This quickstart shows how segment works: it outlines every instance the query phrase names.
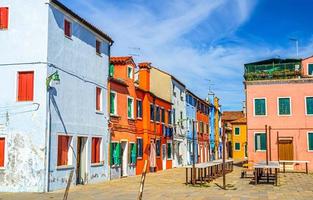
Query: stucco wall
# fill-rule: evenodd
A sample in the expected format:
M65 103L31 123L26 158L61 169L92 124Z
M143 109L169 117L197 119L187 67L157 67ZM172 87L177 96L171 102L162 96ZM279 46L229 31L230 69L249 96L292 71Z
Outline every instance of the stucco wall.
M193 143L192 138L193 140L193 127L192 123L193 119L195 122L196 118L196 107L193 105L187 102L187 98L186 101L186 118L188 118L188 119L186 127L187 134L186 132L187 138L187 147L186 156L187 164L192 164L193 154L192 156ZM197 155L198 150L197 146L197 142L196 125L195 128L194 132L195 140L195 155ZM197 162L197 156L194 157L196 157L195 161Z
M157 96L169 102L171 102L172 94L172 85L171 76L153 67L150 70L150 91Z

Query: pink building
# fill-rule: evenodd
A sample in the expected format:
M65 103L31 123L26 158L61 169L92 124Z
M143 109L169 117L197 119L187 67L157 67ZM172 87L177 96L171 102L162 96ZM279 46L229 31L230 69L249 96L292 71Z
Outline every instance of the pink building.
M248 157L249 161L257 162L261 160L266 160L266 146L265 125L270 126L271 130L268 133L267 139L269 147L270 160L297 160L310 161L309 169L313 171L313 56L302 60L296 59L272 59L253 63L245 64L245 85L247 109L248 149ZM292 165L291 168L300 169L304 169L305 166L299 165Z

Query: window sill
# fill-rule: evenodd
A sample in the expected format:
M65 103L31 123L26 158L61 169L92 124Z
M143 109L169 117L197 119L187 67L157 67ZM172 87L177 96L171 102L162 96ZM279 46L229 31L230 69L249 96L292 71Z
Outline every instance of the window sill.
M137 160L142 160L144 158L140 157L137 157Z
M72 41L72 39L73 41L72 36L63 35L66 36L64 37Z
M102 56L100 52L96 52L96 53L99 57L103 57Z
M111 168L119 168L121 166L119 165L111 165Z
M104 112L102 111L97 111L96 109L95 113L100 115L104 115Z
M142 117L137 117L137 120L142 120Z
M122 117L116 114L110 114L110 117L119 118L120 118Z
M128 120L133 121L135 121L135 118L128 118Z
M5 167L0 167L0 171L4 171L5 169Z
M136 164L134 163L130 164L127 164L131 167L136 167Z
M257 150L254 152L259 153L265 153L267 151L265 150Z
M72 165L63 165L61 166L57 166L57 168L55 169L60 170L73 169L74 169L74 166Z
M98 163L91 163L91 167L96 167L103 166L104 165L104 161L102 161Z

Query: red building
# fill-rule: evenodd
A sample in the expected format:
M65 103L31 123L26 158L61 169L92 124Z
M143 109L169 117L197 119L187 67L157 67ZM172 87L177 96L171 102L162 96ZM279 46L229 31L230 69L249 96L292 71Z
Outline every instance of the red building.
M208 162L209 160L209 149L210 151L209 144L209 118L209 103L203 100L198 99L197 108L196 118L197 122L197 126L198 146L198 161L199 163Z

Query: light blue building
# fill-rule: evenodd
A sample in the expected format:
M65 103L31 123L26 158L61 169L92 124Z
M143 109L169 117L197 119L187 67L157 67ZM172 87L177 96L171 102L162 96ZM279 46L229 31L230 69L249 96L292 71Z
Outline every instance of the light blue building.
M9 12L9 25L8 29L0 31L0 92L0 137L5 139L5 164L0 169L0 192L44 192L65 188L69 175L73 171L72 184L86 184L109 180L108 159L108 142L107 89L107 84L110 47L113 43L112 39L100 30L83 19L56 0L33 0L21 1L1 0L0 7L7 7Z
M209 112L210 130L210 160L215 160L219 158L215 158L215 116L216 110L214 106L214 94L212 93L210 93L208 97L208 100L212 106L209 107Z

